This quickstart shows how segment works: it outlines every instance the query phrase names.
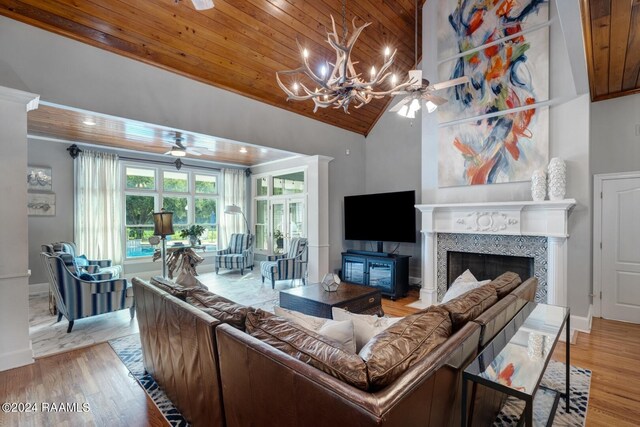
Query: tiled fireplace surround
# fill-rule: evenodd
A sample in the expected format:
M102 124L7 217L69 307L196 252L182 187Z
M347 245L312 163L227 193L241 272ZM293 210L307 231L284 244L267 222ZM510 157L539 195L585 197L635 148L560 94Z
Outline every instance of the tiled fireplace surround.
M567 254L568 220L571 210L576 202L572 198L558 201L528 202L505 202L417 205L422 214L422 242L423 246L422 285L419 301L411 305L415 307L426 307L440 301L447 289L447 252L451 251L503 255L521 256L534 258L534 274L539 280L539 287L536 297L536 301L559 305L566 305L567 285Z

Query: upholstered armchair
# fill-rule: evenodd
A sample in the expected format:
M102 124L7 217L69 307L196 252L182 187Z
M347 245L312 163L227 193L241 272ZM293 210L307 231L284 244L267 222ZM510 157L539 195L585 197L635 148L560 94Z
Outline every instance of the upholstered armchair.
M266 278L271 279L272 289L275 289L275 280L288 280L301 279L305 285L305 276L307 257L307 238L293 238L290 242L288 253L286 254L268 256L268 260L261 263L261 267L262 283Z
M69 321L67 333L71 332L75 320L128 308L130 309L131 319L135 314L135 306L132 289L125 279L116 279L98 280L87 273L76 274L69 269L63 258L70 258L70 254L64 253L51 254L42 252L41 256L46 269L49 273L51 290L55 296L59 322L63 316Z
M254 236L250 234L234 234L231 235L229 247L223 250L218 251L214 258L214 262L216 274L218 273L220 268L235 269L240 269L241 274L244 274L244 269L249 267L252 271L254 265L253 242Z
M78 270L78 274L85 272L95 275L99 275L101 279L118 278L122 275L122 268L118 265L112 265L112 260L89 260L86 256L78 254L76 245L72 242L58 242L53 244L41 245L42 251L49 254L60 253L68 253L72 258L65 257L65 262L72 271Z

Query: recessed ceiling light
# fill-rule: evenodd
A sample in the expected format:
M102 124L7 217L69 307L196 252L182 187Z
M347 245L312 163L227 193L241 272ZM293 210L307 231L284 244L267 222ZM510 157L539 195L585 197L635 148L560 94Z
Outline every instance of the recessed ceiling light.
M245 147L241 147L239 151L239 152L245 154L243 153L247 153L247 149Z
M92 118L88 118L81 122L85 125L90 126L95 126L96 124L96 123Z

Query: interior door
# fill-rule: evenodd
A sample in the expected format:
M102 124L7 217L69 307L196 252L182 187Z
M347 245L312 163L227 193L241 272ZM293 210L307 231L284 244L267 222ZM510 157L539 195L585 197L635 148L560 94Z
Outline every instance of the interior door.
M637 217L640 212L640 178L623 178L603 181L602 206L602 317L609 319L640 323L640 222Z

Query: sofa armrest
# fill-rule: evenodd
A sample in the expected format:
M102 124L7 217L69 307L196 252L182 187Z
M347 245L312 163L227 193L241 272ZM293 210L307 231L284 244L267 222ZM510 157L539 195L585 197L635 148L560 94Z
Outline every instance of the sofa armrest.
M267 261L276 261L280 259L282 259L287 255L285 254L281 254L279 255L268 255L267 257Z
M231 253L231 252L230 248L225 248L227 249L217 250L215 256L227 255Z
M223 409L214 330L221 322L201 310L138 278L133 278L132 282L140 331L144 367L150 373L187 420L193 425L202 425L220 427L225 426Z

